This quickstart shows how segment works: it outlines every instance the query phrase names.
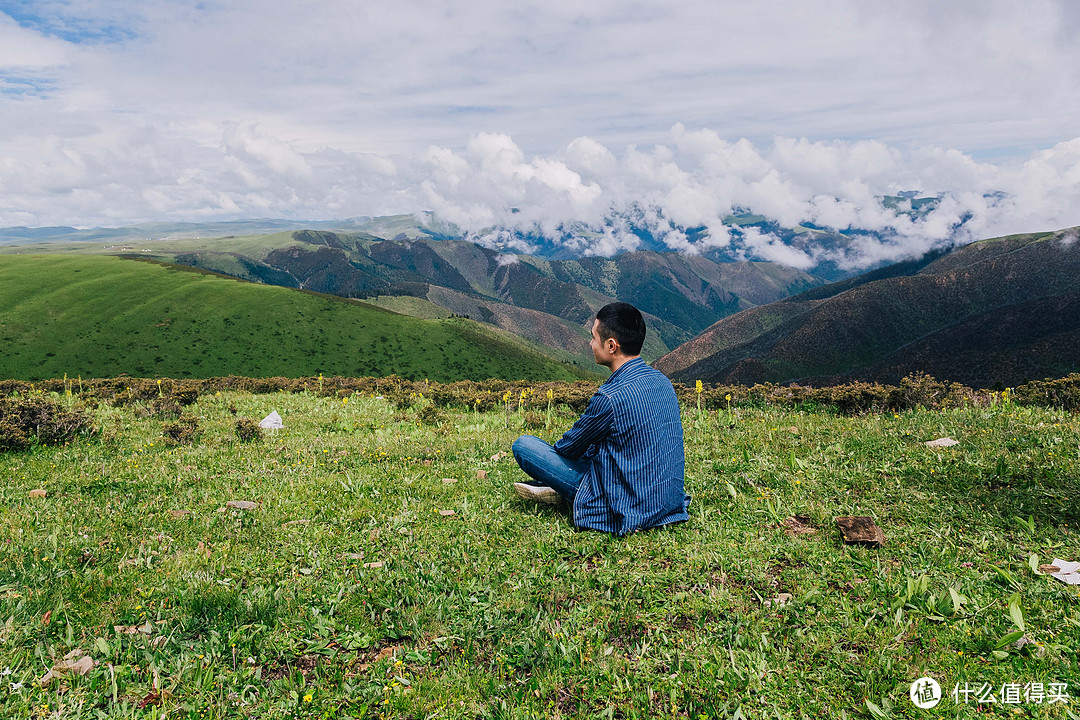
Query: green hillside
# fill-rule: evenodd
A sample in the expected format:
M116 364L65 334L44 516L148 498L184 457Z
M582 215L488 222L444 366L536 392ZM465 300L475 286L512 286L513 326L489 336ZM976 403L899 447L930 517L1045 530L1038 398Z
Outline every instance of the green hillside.
M313 375L382 376L394 373L404 377L449 381L464 379L570 379L581 374L498 332L466 319L424 320L408 317L354 301L230 279L182 268L110 257L0 255L0 378L32 379L67 376L108 377L125 373L135 376L207 377L233 374L256 377Z

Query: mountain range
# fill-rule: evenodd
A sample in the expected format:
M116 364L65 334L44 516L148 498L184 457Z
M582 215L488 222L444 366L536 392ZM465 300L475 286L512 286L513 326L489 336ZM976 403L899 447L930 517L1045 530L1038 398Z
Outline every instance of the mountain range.
M1080 371L1080 246L1077 229L988 239L826 283L823 277L773 263L718 260L707 255L639 250L608 257L539 257L457 239L456 229L429 215L357 219L349 231L327 227L269 228L260 221L211 225L154 226L164 234L137 236L135 228L121 231L10 228L0 231L0 252L106 254L161 261L261 283L355 299L399 314L428 319L468 318L520 337L561 363L569 360L590 371L595 367L588 349L588 327L596 309L616 298L643 309L650 331L642 354L675 380L735 383L792 382L820 385L859 380L894 382L916 370L975 386L1012 385L1028 380ZM913 213L925 211L930 203L908 198ZM744 216L740 222L765 223L764 219ZM806 232L789 238L796 247ZM212 236L225 228L238 234Z
M1057 232L1017 235L980 241L954 250L930 254L920 260L902 263L814 289L725 318L653 364L674 379L747 384L767 381L825 385L855 380L891 382L918 371L977 387L1012 386L1021 382L1080 371L1080 228Z
M650 332L642 355L651 360L687 341L720 318L820 285L824 281L799 270L766 262L718 262L700 255L639 251L624 253L613 258L585 257L558 261L500 251L464 241L398 233L388 240L366 232L349 233L309 229L257 235L155 239L123 242L37 240L7 247L8 252L94 252L176 263L252 281L364 300L372 304L421 318L464 316L509 331L541 346L572 354L583 367L595 367L588 343L590 322L597 309L617 298L634 304L644 312ZM384 231L401 229L390 219L380 221Z

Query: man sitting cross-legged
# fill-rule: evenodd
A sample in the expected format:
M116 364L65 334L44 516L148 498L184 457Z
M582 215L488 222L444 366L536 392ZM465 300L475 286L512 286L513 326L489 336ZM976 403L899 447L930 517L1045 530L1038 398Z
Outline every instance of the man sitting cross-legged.
M679 405L670 380L641 360L640 353L646 330L641 313L630 304L617 302L599 309L593 324L591 346L596 362L609 368L612 374L596 391L583 415L553 446L529 434L516 439L512 451L520 467L534 480L513 485L520 497L555 504L564 498L570 505L575 527L607 531L622 535L641 529L686 520L690 498L684 493L684 447Z

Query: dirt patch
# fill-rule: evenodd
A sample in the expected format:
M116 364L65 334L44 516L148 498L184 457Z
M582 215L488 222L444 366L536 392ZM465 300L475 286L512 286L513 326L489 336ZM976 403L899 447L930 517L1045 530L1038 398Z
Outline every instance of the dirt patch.
M812 519L808 516L804 515L794 515L783 520L780 525L783 529L784 533L790 537L817 533L817 528L814 527Z

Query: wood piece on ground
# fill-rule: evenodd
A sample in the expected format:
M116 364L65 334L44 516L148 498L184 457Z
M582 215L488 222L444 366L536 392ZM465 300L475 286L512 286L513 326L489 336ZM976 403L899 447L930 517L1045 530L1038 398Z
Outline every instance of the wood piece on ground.
M385 563L384 561L374 561L372 562L364 563L363 566L365 568L372 569L376 569L384 567Z
M457 479L451 478L442 478L442 483L448 485L457 483Z
M132 635L145 634L151 634L153 629L151 623L148 621L142 625L138 625L122 626L118 625L114 626L114 631L120 634Z
M882 547L885 541L883 531L873 522L872 518L864 516L837 517L836 522L843 535L845 543L864 545L870 547Z
M94 661L80 649L74 649L54 664L52 668L37 681L43 686L49 684L53 678L61 677L69 673L83 676L88 674L94 667Z
M456 514L454 510L439 510L439 514L444 517L448 517L453 516Z
M41 488L37 488L29 491L27 496L34 498L43 498L47 496L47 491Z
M378 651L374 659L374 663L389 657L392 657L401 650L402 650L403 646L398 645L396 646L387 646Z

